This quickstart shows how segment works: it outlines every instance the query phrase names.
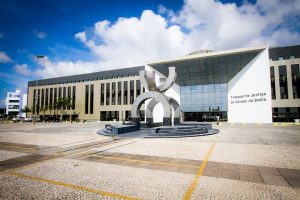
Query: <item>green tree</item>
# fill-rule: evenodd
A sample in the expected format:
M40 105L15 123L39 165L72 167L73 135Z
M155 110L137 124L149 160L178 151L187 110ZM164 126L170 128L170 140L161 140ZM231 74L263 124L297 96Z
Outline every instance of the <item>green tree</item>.
M27 116L28 111L29 112L33 112L32 111L28 106L25 106L22 110L22 112L26 113L26 118Z
M48 106L44 106L42 109L43 113L43 119L45 119L45 113L48 109Z
M57 113L59 109L60 111L61 117L60 115L61 122L62 120L62 114L63 108L66 108L71 106L71 99L69 98L59 98L57 102Z
M53 115L51 114L54 106L52 105L54 104L49 104L48 108L50 112L51 117Z
M54 115L56 116L58 113L58 105L56 100L53 104ZM56 110L56 114L55 112Z

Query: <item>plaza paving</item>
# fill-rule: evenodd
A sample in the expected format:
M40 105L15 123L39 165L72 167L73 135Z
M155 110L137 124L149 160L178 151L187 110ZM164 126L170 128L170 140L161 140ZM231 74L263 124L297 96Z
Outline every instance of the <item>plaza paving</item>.
M212 126L220 130L219 134L201 137L179 138L126 138L110 137L97 135L96 131L104 127L104 123L38 123L34 125L30 123L24 123L8 124L0 123L0 199L173 199L300 199L300 126L287 124L280 125L240 124L226 124Z

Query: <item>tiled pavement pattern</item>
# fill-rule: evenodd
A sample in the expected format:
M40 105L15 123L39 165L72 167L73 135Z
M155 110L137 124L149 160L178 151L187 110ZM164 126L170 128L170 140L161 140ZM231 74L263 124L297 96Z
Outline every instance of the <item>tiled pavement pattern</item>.
M209 161L204 171L203 176L221 178L244 181L256 183L291 187L296 188L300 188L300 170L257 166L245 165L238 164L224 163ZM157 170L171 171L190 174L196 174L199 167L202 163L202 161L173 158L149 156L117 153L98 153L96 152L91 154L78 157L75 159L82 159L88 161L105 163L110 164L123 165L127 166Z
M300 140L300 126L276 127L264 125L226 125L217 127L221 132L217 135L204 137L173 139L121 139L98 136L92 132L99 128L99 124L58 124L59 128L50 124L39 124L37 129L27 124L5 125L5 129L1 129L0 123L0 199L161 199L183 199L195 179L198 179L191 193L191 199L300 199L300 156L299 148ZM205 154L213 142L217 144L207 162ZM206 161L207 163L203 172L199 177L195 176Z

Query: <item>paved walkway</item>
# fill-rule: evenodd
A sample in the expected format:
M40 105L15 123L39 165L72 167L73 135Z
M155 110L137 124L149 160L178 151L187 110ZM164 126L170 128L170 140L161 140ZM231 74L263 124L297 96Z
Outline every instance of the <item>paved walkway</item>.
M125 138L98 136L95 132L105 125L98 123L74 124L62 123L64 124L41 123L36 125L19 123L21 124L0 124L0 198L7 199L131 199L300 199L300 127L291 125L287 126L253 125L237 124L233 125L227 124L213 127L220 129L220 134L202 137L165 139Z

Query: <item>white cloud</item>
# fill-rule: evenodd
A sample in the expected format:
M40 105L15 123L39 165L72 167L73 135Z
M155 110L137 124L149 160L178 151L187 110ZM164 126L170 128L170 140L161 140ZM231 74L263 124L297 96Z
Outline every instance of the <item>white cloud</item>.
M33 72L29 69L27 64L18 64L14 66L13 69L18 73L22 75L27 76L32 75Z
M58 76L91 72L126 67L135 66L144 64L148 61L185 55L190 52L200 49L213 49L218 50L243 47L265 43L272 45L290 45L300 43L300 36L293 26L291 28L290 22L298 18L300 11L300 0L290 0L286 1L274 0L265 1L259 0L254 4L249 3L245 0L243 5L239 7L233 3L224 4L218 1L210 0L186 0L180 10L176 12L159 5L159 15L150 10L143 11L140 17L120 18L116 21L112 22L105 20L97 22L93 27L78 33L74 37L87 47L96 58L94 62L88 62L79 60L74 62L68 61L54 62L48 59L43 62L41 67L36 70L36 74L44 78Z
M28 80L29 79L22 77L14 75L16 74L6 73L0 72L0 78L4 81L10 84L15 85L19 88L27 88Z
M47 37L47 33L39 31L34 30L33 32L35 35L37 37L41 39L45 39Z
M0 63L8 63L13 61L5 52L1 52L0 50Z

